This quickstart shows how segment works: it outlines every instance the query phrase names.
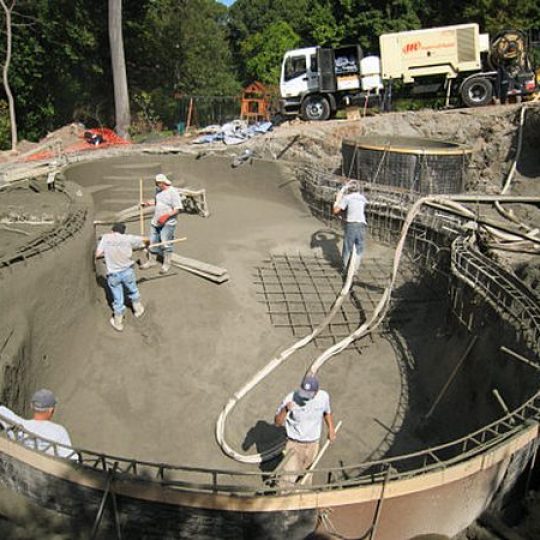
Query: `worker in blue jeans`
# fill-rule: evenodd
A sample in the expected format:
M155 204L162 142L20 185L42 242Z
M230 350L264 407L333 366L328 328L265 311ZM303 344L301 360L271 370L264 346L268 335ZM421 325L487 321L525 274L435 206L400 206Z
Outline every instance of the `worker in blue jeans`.
M165 243L163 246L151 248L147 260L139 267L145 270L157 264L157 256L162 255L162 265L159 273L164 274L168 272L170 267L173 248L172 244L166 244L174 239L178 213L183 209L182 199L180 195L166 175L160 173L155 176L156 192L155 197L153 201L146 201L141 203L142 207L155 206L154 215L151 222L151 227L150 240L152 244Z
M124 287L131 303L135 317L140 318L145 310L141 302L133 267L132 252L133 248L143 248L149 244L148 239L140 236L125 234L126 226L122 223L115 223L112 227L112 232L102 236L96 251L96 258L104 257L107 270L107 283L113 299L112 305L113 313L110 323L116 331L124 330L123 321L126 308L124 302Z
M342 256L342 272L346 275L350 257L353 249L356 249L357 258L356 262L357 266L356 271L361 260L364 250L364 243L366 228L365 208L367 201L364 195L360 192L361 188L360 183L356 180L350 180L338 193L333 208L334 215L342 215L345 223Z

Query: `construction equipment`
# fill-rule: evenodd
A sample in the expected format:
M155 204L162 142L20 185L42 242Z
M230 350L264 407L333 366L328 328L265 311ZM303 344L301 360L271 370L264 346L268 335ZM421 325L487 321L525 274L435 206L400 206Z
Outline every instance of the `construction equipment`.
M358 45L335 48L311 47L287 51L283 57L280 85L281 96L280 113L287 115L299 114L304 120L327 120L338 110L354 105L366 106L372 98L379 102L379 97L383 97L383 108L389 109L393 90L393 82L399 80L411 87L412 94L436 94L444 91L447 105L453 97L468 107L486 106L496 98L503 102L510 97L532 96L536 88L535 76L530 56L530 44L527 34L518 30L506 30L497 34L491 43L488 34L480 34L478 24L462 24L450 26L384 34L379 37L380 56L365 56Z

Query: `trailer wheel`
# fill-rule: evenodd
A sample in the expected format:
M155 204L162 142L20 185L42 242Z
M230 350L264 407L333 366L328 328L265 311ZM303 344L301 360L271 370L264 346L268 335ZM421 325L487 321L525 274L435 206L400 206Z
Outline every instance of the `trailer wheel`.
M306 98L303 100L301 108L301 116L303 120L312 121L326 121L330 116L330 105L328 101L325 97L318 95L313 95Z
M468 107L476 107L488 105L492 100L493 94L493 86L490 80L480 77L474 78L465 81L461 89L461 97L464 104Z

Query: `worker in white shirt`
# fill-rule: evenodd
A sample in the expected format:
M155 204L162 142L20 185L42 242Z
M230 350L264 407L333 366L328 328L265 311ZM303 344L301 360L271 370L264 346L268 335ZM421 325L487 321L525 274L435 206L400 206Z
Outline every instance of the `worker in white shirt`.
M333 208L334 215L342 215L345 223L344 228L344 235L342 255L342 273L346 274L349 261L353 247L356 251L357 257L356 263L358 269L364 250L364 245L366 226L365 208L367 204L367 200L364 195L360 192L361 188L360 183L356 180L350 180L338 193Z
M115 223L112 227L112 232L103 235L96 250L96 258L104 257L107 270L107 282L113 298L112 306L113 310L113 316L109 321L115 330L120 331L124 330L123 321L126 308L124 302L124 288L126 289L135 317L140 318L145 311L140 299L140 294L137 286L135 273L133 267L132 252L134 248L141 248L149 244L147 237L125 234L126 228L125 223Z
M156 188L156 192L154 201L147 201L141 203L143 207L150 206L155 206L154 215L151 223L150 244L156 244L164 242L171 242L174 238L177 221L176 217L183 208L182 200L180 195L176 189L172 186L172 182L163 174L157 174L155 178ZM172 245L166 243L162 246L151 248L146 262L140 266L141 269L148 269L157 264L157 257L162 256L162 265L159 273L165 274L169 271L173 249Z
M21 417L5 406L0 406L0 425L7 431L10 438L22 441L25 446L42 451L48 454L63 457L74 457L71 448L71 439L66 429L61 425L51 421L55 411L57 401L52 391L45 389L40 389L33 394L31 401L31 406L33 413L33 418L28 420ZM38 437L33 437L21 431L13 430L11 426L20 426L30 434ZM53 447L50 442L57 443L62 446Z

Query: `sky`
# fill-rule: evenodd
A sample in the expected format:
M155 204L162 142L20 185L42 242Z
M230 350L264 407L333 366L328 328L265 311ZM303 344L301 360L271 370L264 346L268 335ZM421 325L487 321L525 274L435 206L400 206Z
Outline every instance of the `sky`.
M217 0L221 3L227 6L229 6L235 2L235 0Z

